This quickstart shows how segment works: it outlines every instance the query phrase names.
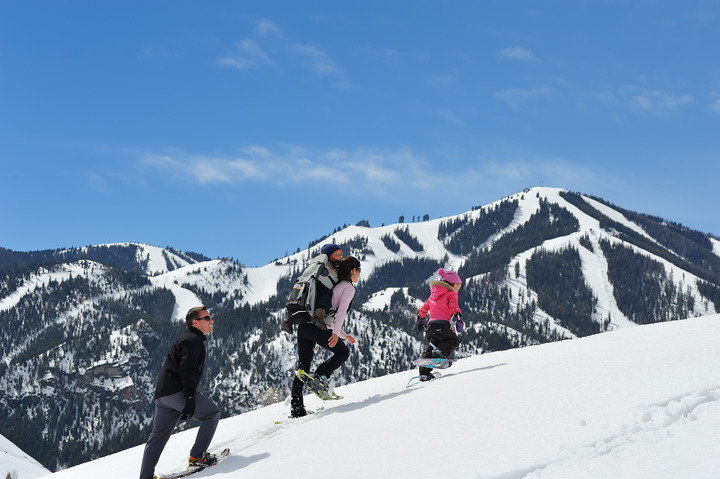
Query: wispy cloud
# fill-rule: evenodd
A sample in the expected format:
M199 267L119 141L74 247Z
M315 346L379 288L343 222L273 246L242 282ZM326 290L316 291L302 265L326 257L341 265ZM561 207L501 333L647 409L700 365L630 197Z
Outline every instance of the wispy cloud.
M149 46L142 49L141 53L145 58L160 59L166 60L170 59L174 60L182 57L180 51L170 48L163 46Z
M529 101L538 98L547 98L551 96L553 92L553 89L546 87L537 87L530 89L522 89L514 88L502 90L495 93L496 97L505 102L513 109L521 109L522 106Z
M426 83L432 87L437 88L447 88L452 86L455 82L455 77L448 75L429 74L425 76Z
M212 157L199 155L188 155L177 151L170 154L156 154L150 153L142 155L140 162L140 166L145 168L158 169L171 174L176 180L185 178L206 185L222 183L229 184L250 180L264 180L266 174L262 168L261 162L239 158L232 159Z
M440 117L453 124L457 126L464 126L464 122L460 117L453 113L449 111L440 111L439 113Z
M384 61L389 61L394 59L398 56L398 52L393 49L385 49L379 48L365 47L361 49L362 52L371 57L378 58Z
M556 185L581 190L591 189L594 182L598 181L599 173L577 163L562 158L525 158L521 160L510 159L466 158L459 162L455 153L435 152L430 156L405 148L391 150L364 148L314 151L297 145L286 145L276 149L257 146L246 147L237 157L229 158L201 155L191 155L178 151L169 153L144 155L139 162L145 173L144 178L155 176L169 177L178 184L195 183L208 186L262 186L268 190L304 187L336 194L347 192L349 187L366 195L396 201L399 197L408 198L441 192L475 202L478 190L495 192L492 195L507 195L542 181L549 185Z
M239 70L245 70L253 68L259 68L260 65L274 65L274 63L261 47L253 40L247 39L238 43L236 46L239 51L239 54L221 58L219 61L221 65L235 68Z
M274 22L263 20L265 21L260 21L257 25L255 30L258 35L263 36L267 36L272 34L279 35L281 34L281 29Z
M720 94L716 93L712 93L711 95L711 99L710 110L716 112L720 113Z
M315 46L289 41L283 37L280 27L276 24L267 20L262 20L256 24L253 38L245 39L235 45L235 51L228 55L218 59L218 64L225 67L230 67L242 71L257 69L267 66L284 67L286 62L290 61L310 69L314 73L320 75L342 75L342 70L326 52ZM345 82L334 86L338 88L350 88L350 83ZM272 57L268 52L272 52Z
M103 176L95 172L87 172L87 182L90 187L94 190L101 193L109 193L110 191L107 181Z
M652 90L629 88L630 100L630 106L633 110L642 111L658 114L664 114L672 112L685 105L695 102L692 96L687 94L681 95L674 95L659 89Z
M484 180L484 188L495 191L500 195L506 195L523 188L540 184L563 187L578 190L591 191L597 182L608 181L601 172L577 162L562 158L532 157L523 154L523 159L488 159L478 163L477 168Z
M502 59L506 59L526 61L532 62L540 60L533 54L532 50L520 47L511 47L502 49L498 52L498 56Z
M243 150L239 156L234 158L187 154L181 151L160 154L148 153L141 156L139 164L146 174L156 171L169 176L176 182L195 182L205 185L237 185L249 182L277 187L300 184L321 185L342 189L351 184L376 194L389 194L401 186L408 189L428 189L437 182L450 183L455 181L453 174L433 165L422 156L415 154L408 149L392 150L373 150L369 149L312 151L298 146L285 146L279 151L273 151L261 146L253 146Z
M587 92L587 97L616 109L624 109L640 113L648 113L661 116L668 115L685 106L692 104L695 100L693 96L689 94L673 94L661 89L650 89L631 85L622 87L615 89L608 89L600 91L594 91ZM716 103L715 107L720 108ZM713 104L709 107L713 109Z
M330 56L315 47L308 45L295 44L290 47L291 50L300 56L303 60L307 61L313 71L319 74L332 74L339 73L340 70Z

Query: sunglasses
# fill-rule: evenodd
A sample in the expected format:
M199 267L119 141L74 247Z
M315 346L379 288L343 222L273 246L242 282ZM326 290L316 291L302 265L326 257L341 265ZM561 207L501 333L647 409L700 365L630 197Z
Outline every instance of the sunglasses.
M201 320L210 321L212 320L210 315L202 317L200 317L197 318L197 320Z

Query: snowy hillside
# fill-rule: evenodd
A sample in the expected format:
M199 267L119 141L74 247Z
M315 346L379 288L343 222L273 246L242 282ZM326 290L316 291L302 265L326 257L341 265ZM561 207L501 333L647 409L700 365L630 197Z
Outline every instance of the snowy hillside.
M261 267L248 268L239 262L137 243L121 243L23 253L4 250L0 260L0 432L51 470L58 470L144 442L152 413L151 399L157 375L169 345L184 329L183 318L189 308L205 303L215 319L215 329L208 343L205 390L219 403L226 417L249 411L289 395L289 382L297 360L295 338L280 331L285 298L300 271L325 243L334 242L362 262L362 274L345 329L357 339L348 363L356 366L339 370L335 379L339 386L402 371L425 347L414 323L419 306L429 295L428 283L439 267L457 270L464 282L459 294L466 325L458 358L626 329L645 324L720 313L720 241L670 221L636 213L596 198L558 188L536 187L450 217L372 227L365 221L322 235L306 249Z
M600 250L600 240L606 240L615 243L625 244L614 231L605 231L598 220L572 204L561 195L567 191L561 188L535 187L475 210L458 215L419 223L395 224L379 227L350 226L334 234L327 240L340 244L352 243L356 238L362 238L364 252L356 251L351 252L363 258L363 279L369 276L382 265L405 258L427 258L441 261L447 258L445 268L457 270L466 263L467 257L455 254L448 249L447 240L443 240L438 233L441 224L459 220L467 222L477 219L483 211L494 207L504 201L517 200L519 204L511 223L493 235L483 244L473 244L473 248L492 247L496 241L529 221L531 217L539 211L542 201L547 201L568 210L578 221L579 227L574 233L550 239L511 258L508 264L509 276L514 276L510 270L515 263L519 264L519 279L525 279L525 262L538 250L558 251L565 247L580 246L580 238L587 237L595 250L580 249L585 279L599 302L593 318L599 322L604 317L611 317L613 328L634 325L620 309L613 295L613 287L607 276L608 263L595 252ZM292 265L303 264L311 254L306 250L260 268L248 268L246 272L254 289L254 293L245 299L250 303L265 301L277 293L277 289L273 287L282 276L287 274ZM699 278L682 270L665 259L649 253L629 244L634 251L648 256L662 264L677 286L684 286L689 289L697 307L695 315L699 316L716 313L714 306L706 301L695 287ZM652 243L658 244L645 230L616 210L584 195L582 199L601 214L634 232ZM423 248L418 252L399 240L399 251L390 251L382 238L389 235L394 236L398 228L406 228ZM509 281L517 294L534 295L523 281ZM714 254L720 257L720 241L712 240ZM537 315L539 320L548 316L541 311ZM426 280L433 275L429 270Z
M17 473L17 479L33 479L51 473L39 463L16 446L2 435L0 435L0 477L4 479L8 473Z
M642 326L585 338L464 358L433 382L405 388L414 371L402 372L337 388L344 400L325 403L325 409L303 419L287 420L289 405L281 403L222 420L214 440L214 448L231 447L232 455L219 466L194 476L220 478L370 478L375 477L512 479L673 478L711 479L720 471L720 350L720 314L706 317ZM47 476L52 479L135 478L143 452L140 446ZM195 434L194 429L173 436L159 464L158 473L181 468ZM306 397L306 405L317 410L322 404L313 396Z

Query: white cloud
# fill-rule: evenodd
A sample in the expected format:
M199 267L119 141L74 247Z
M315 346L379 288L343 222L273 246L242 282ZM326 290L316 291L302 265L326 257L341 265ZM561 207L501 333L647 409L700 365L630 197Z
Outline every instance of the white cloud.
M500 91L495 93L495 96L508 104L512 109L519 109L528 101L537 98L545 98L550 97L553 91L550 87L538 87L531 89L517 89L513 88Z
M457 126L464 126L464 123L462 119L453 113L449 111L440 111L439 113L440 117L453 124Z
M678 96L670 94L662 90L632 89L630 101L630 105L632 109L640 111L646 111L651 113L660 114L671 112L684 105L691 104L694 100L692 96L687 94Z
M506 195L519 190L527 186L541 184L564 187L574 190L591 191L596 184L603 181L601 173L580 163L563 158L534 157L529 154L523 154L523 159L491 159L479 160L476 167L478 176L484 178L483 185L488 190L497 191L499 195Z
M168 155L147 154L141 160L146 169L154 170L178 183L197 183L209 186L261 185L268 188L293 188L300 186L325 191L331 195L345 193L350 190L388 200L418 195L435 194L440 191L472 201L480 190L504 196L540 182L587 191L599 180L598 172L566 159L549 158L499 159L467 158L459 159L455 153L434 152L431 158L406 148L392 150L363 148L314 151L295 145L285 145L275 150L255 145L242 150L240 158L226 158L187 154L175 151Z
M222 58L218 61L221 65L235 68L239 70L245 70L253 68L259 68L260 64L267 65L275 65L270 58L260 46L254 40L246 39L235 45L241 54Z
M260 21L256 27L256 33L261 36L267 36L271 34L275 34L279 35L281 32L280 28L274 23L270 21Z
M428 85L432 87L439 88L447 88L452 86L455 81L455 77L448 75L443 75L431 74L425 76L426 81Z
M158 170L178 182L197 182L204 185L239 184L250 182L278 187L300 184L319 185L336 191L353 185L364 191L371 191L375 194L384 195L401 188L425 190L437 182L450 183L454 181L452 174L432 165L423 157L406 150L389 151L362 149L351 150L333 149L325 151L310 151L304 148L292 145L283 147L283 151L273 151L261 146L252 146L242 150L242 158L223 158L188 154L178 151L167 154L146 154L141 157L140 165L147 171Z
M245 39L235 45L236 51L218 60L219 65L233 68L243 71L253 69L258 69L264 66L277 66L276 61L283 61L288 60L287 56L289 52L290 59L298 61L302 66L310 68L314 73L322 75L341 74L341 69L328 54L316 47L309 45L296 43L292 44L285 40L279 27L271 21L260 21L255 27L255 39ZM277 36L273 51L275 55L271 57L261 45L265 45L271 35ZM351 88L351 83L346 83L335 84L336 88L344 89ZM279 57L280 53L286 54L284 58Z
M218 158L192 157L187 164L188 173L196 178L201 184L230 183L251 179L263 179L265 175L261 169L261 166L255 162L242 159L237 159L231 160Z
M291 50L295 52L305 59L309 61L312 69L319 74L329 74L340 73L339 69L333 61L327 54L312 46L296 44L296 45L291 46Z
M499 57L503 59L510 59L526 61L539 61L531 50L524 48L520 47L502 48L498 53Z
M375 48L369 47L365 47L360 50L369 56L373 57L378 58L383 61L389 61L395 59L399 53L396 50L390 49Z
M99 174L94 172L87 172L87 181L89 186L94 190L102 193L106 193L110 192L110 189L105 178Z
M716 112L720 113L720 94L714 93L712 93L711 96L713 100L710 106L710 110Z
M230 56L225 58L220 58L219 63L223 66L227 66L235 68L239 70L245 70L253 68L257 66L257 64L249 59L238 57L231 58Z
M150 153L143 155L141 161L141 165L149 166L159 168L179 168L182 164L171 156L166 154L164 155Z
M205 185L223 183L230 184L250 180L263 180L265 175L261 162L252 160L219 158L199 155L188 155L182 152L176 151L171 154L144 154L139 162L142 167L162 170L170 173L176 179L188 179Z

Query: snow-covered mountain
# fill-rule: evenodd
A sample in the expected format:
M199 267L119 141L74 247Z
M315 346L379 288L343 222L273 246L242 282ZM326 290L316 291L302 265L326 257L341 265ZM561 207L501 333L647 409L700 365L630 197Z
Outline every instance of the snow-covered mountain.
M0 434L0 476L4 479L9 475L15 479L32 479L47 475L51 472L45 468L38 462L23 451L5 437Z
M720 350L720 315L629 328L581 339L468 357L459 361L436 381L406 388L415 371L405 371L337 388L344 400L321 403L314 395L306 396L306 405L322 409L306 418L287 420L289 404L281 403L222 420L210 448L231 448L231 456L217 466L193 477L231 478L356 478L389 477L423 479L447 478L606 479L682 478L715 479L720 468ZM137 476L144 446L140 446L50 475L46 479L123 479ZM181 471L196 433L195 429L173 435L161 458L157 472Z
M325 242L334 242L362 261L362 276L347 328L357 339L347 366L336 374L339 385L406 370L410 360L424 348L421 336L414 330L417 307L428 295L427 283L439 267L456 269L465 281L459 296L467 326L458 355L467 356L629 328L641 324L714 314L720 311L720 241L668 221L631 212L598 199L556 188L534 188L452 217L375 227L359 225L343 228L304 250L259 268L248 268L237 262L132 243L43 252L18 253L0 249L0 431L52 471L145 442L152 412L150 401L157 373L169 344L182 330L185 311L198 304L208 304L216 324L210 341L204 387L221 406L228 417L286 397L296 360L294 340L280 331L284 300L295 276Z

